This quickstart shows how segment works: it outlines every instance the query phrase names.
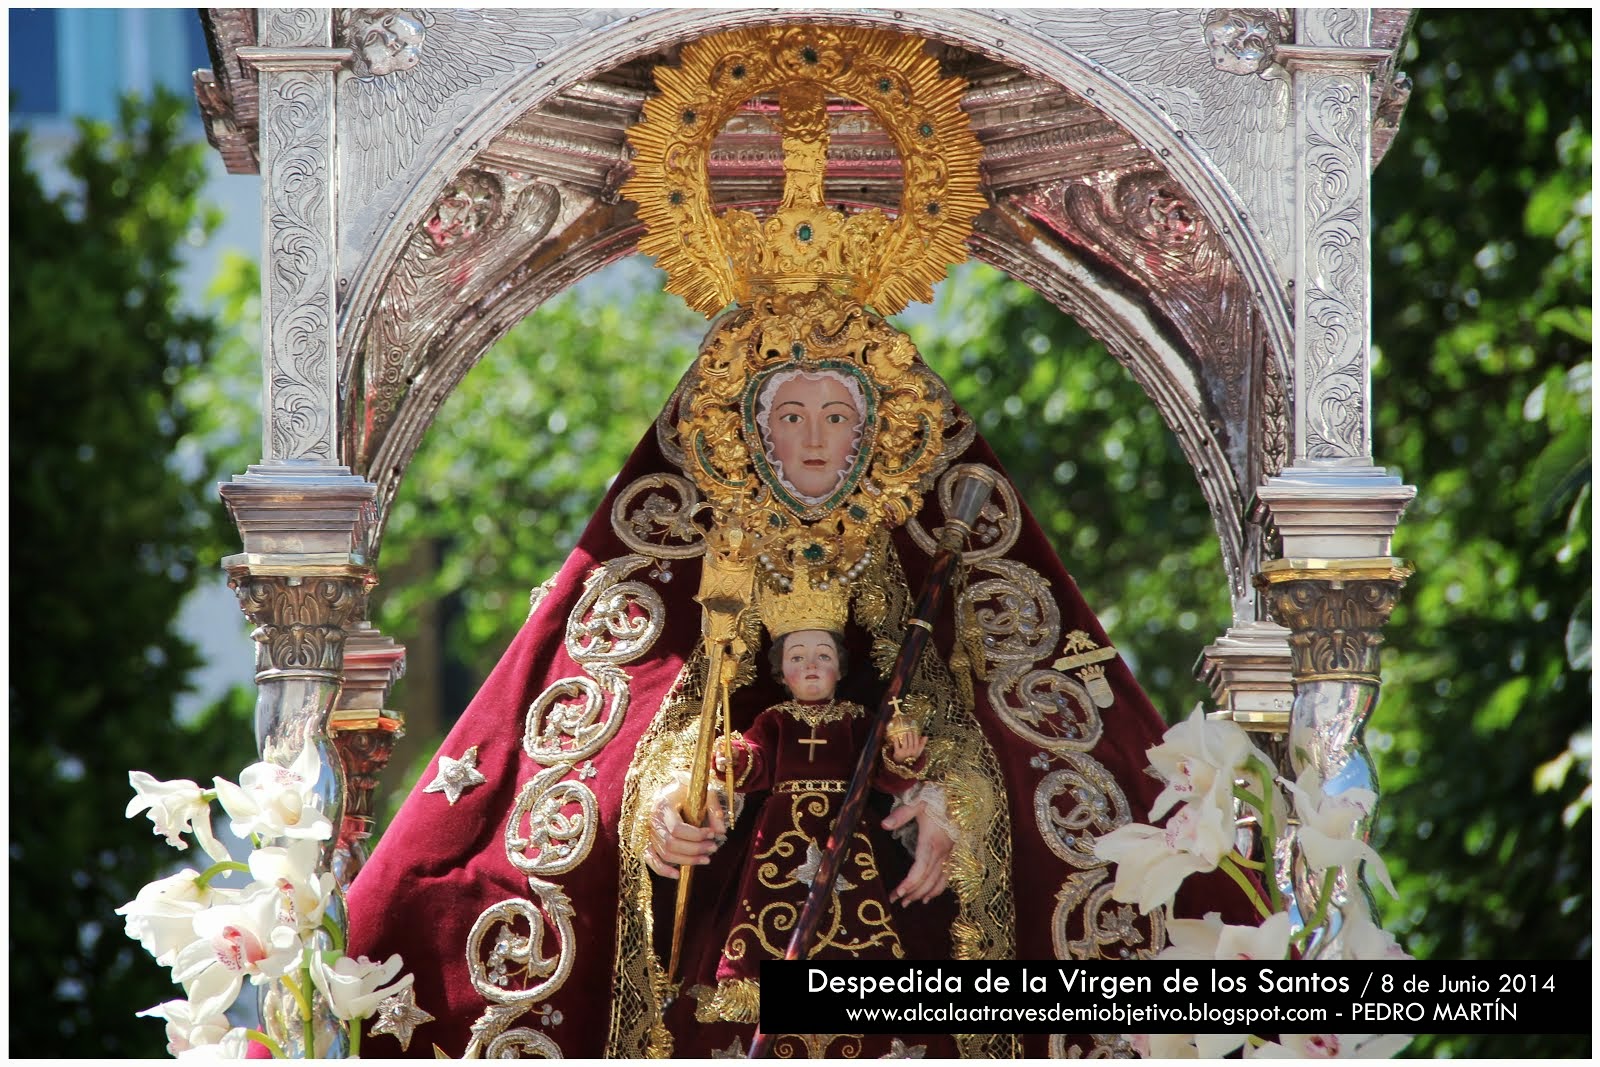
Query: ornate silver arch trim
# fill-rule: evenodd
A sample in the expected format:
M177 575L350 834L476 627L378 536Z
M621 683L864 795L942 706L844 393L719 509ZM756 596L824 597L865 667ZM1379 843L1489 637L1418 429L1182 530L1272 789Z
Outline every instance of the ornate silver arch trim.
M362 264L342 276L348 296L340 322L341 369L346 368L402 247L439 196L444 182L466 168L477 153L519 116L543 104L564 87L631 60L712 31L740 26L799 20L879 27L913 33L982 54L1059 85L1091 102L1158 157L1203 214L1210 219L1256 298L1274 351L1290 352L1289 310L1270 251L1235 191L1189 130L1175 124L1172 115L1099 60L1088 57L1051 33L1108 39L1103 26L1079 20L1107 12L982 12L945 9L900 11L774 11L676 10L627 14L600 24L601 11L523 71L519 79L499 90L490 103L442 138L431 163L420 171L370 246L349 233L350 250L362 253ZM1197 12L1189 12L1195 19L1194 35L1204 56L1204 37ZM1241 80L1212 70L1217 79Z
M1129 297L1122 287L1089 262L1039 235L1024 243L1001 242L981 229L976 240L978 257L1021 281L1073 317L1127 368L1170 426L1194 472L1216 528L1233 599L1253 599L1252 570L1244 537L1243 502L1238 474L1229 461L1225 440L1209 424L1200 380L1184 352L1167 339L1143 302Z

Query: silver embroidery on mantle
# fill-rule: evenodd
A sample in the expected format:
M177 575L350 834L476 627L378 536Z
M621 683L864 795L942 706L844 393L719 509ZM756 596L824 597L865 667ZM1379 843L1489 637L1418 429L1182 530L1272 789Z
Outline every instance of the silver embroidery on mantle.
M1069 767L1046 774L1036 787L1033 803L1037 829L1051 851L1074 867L1086 869L1105 865L1093 853L1095 842L1101 836L1130 821L1131 815L1125 798L1102 766L1076 753L1061 753Z
M954 484L966 473L991 476L995 481L996 491L980 513L969 542L972 546L961 553L961 561L966 564L1002 556L1012 548L1021 534L1022 514L1015 488L988 465L976 463L963 463L950 468L941 476L937 489L939 505L946 515L953 509ZM937 554L937 541L935 535L927 531L915 515L905 525L917 545L930 555Z
M651 648L662 630L665 608L658 592L642 582L622 580L652 562L648 556L630 555L600 565L587 578L584 591L568 615L565 651L586 673L554 680L528 707L522 747L531 759L543 765L578 762L596 755L615 734L629 705L629 677L620 665L636 660Z
M691 521L701 496L691 481L681 476L669 474L650 474L634 480L618 494L612 507L611 520L613 531L624 544L635 552L661 559L693 559L704 554L702 531Z
M990 559L973 564L967 586L958 599L961 625L977 642L970 654L988 680L991 708L1011 731L1050 753L1087 752L1098 742L1103 729L1097 705L1085 683L1056 669L1035 669L1035 664L1051 656L1060 638L1060 613L1050 587L1039 573L1019 561Z
M598 827L597 799L591 790L579 781L560 781L573 770L571 764L559 764L539 772L523 786L515 801L506 826L505 838L508 858L524 875L549 876L568 872L582 862L593 846Z
M492 1003L476 1023L465 1054L468 1058L483 1056L512 1023L558 990L570 975L576 952L573 905L561 887L534 877L528 880L535 899L509 899L489 907L478 918L468 936L467 960L473 987ZM496 1055L503 1055L518 1042L512 1041L500 1047ZM553 933L555 944L547 953L546 937Z
M440 753L437 776L423 789L425 793L443 792L452 807L464 792L486 782L485 776L477 770L478 745L468 748L459 760Z

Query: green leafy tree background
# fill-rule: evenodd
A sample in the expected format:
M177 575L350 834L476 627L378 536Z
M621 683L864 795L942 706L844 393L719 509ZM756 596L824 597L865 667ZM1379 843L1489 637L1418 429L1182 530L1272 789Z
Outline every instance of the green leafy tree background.
M193 421L179 389L204 366L217 329L209 318L177 310L179 249L206 235L216 220L198 201L204 178L203 149L180 135L188 103L165 95L149 105L125 104L117 127L85 123L65 166L73 188L48 196L32 168L27 138L15 131L10 138L10 500L10 1052L22 1056L152 1056L165 1049L161 1026L132 1014L176 995L167 973L124 933L114 910L180 858L146 831L123 821L130 768L169 778L234 773L254 756L248 725L219 711L187 723L174 718L174 703L198 662L194 648L174 627L179 606L201 571L213 568L232 535L201 465L174 458Z
M1386 634L1384 691L1369 734L1384 791L1376 836L1402 894L1385 921L1422 958L1591 958L1591 749L1590 18L1587 11L1423 12L1400 64L1416 85L1399 137L1373 179L1374 451L1420 489L1393 548L1418 565ZM193 202L177 163L190 150L166 143L162 156L106 167L102 212L50 205L13 181L13 396L39 396L30 413L13 404L13 500L42 534L12 553L16 603L49 608L12 661L39 665L31 679L12 672L13 811L29 810L43 794L69 830L13 824L12 1048L48 1054L92 1027L114 1048L159 1053L159 1026L130 1014L172 994L109 914L168 856L147 835L118 823L129 766L188 778L230 773L249 756L222 750L250 736L244 724L172 725L171 697L190 664L169 623L194 566L215 564L213 494L163 461L185 430L208 444L211 469L240 470L256 457L255 268L234 262L220 288L221 333L185 318L137 319L170 302L167 260L102 250L114 240L70 229L92 214L99 233L179 241L198 215L156 233L143 200ZM525 617L527 592L559 566L606 487L692 358L706 324L660 291L659 277L637 258L548 303L482 359L430 428L397 499L383 549L376 623L421 658L442 631L442 676L413 668L391 703L414 714L443 700L443 719L457 714ZM1020 284L968 265L904 324L980 425L1157 705L1176 718L1207 694L1191 675L1195 657L1229 622L1225 580L1209 513L1177 445L1130 377L1073 323ZM1411 1055L1586 1055L1587 1036L1419 1038ZM419 713L386 779L397 801L449 723ZM128 258L160 269L113 273ZM101 154L133 153L101 138ZM57 902L76 891L69 919Z

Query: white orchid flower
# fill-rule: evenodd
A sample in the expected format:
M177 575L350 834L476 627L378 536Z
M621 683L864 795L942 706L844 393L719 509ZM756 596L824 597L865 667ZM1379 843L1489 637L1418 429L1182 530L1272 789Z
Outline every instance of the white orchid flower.
M1413 1035L1333 1034L1312 1034L1306 1035L1284 1034L1275 1042L1270 1042L1253 1049L1246 1047L1246 1058L1330 1059L1335 1058L1391 1058L1408 1045Z
M1364 914L1364 908L1347 908L1343 911L1344 917L1338 936L1348 958L1362 960L1408 960L1414 958L1401 948L1394 937L1380 927Z
M318 807L315 789L321 767L315 745L308 744L288 768L266 760L253 764L243 770L238 785L219 777L214 780L219 801L230 816L234 833L243 839L258 834L267 838L286 837L325 841L334 833L331 821Z
M115 914L124 915L126 936L138 941L162 966L171 966L177 954L199 939L193 924L195 916L217 902L229 899L234 891L200 886L198 871L186 869L173 875L144 885L134 900L116 909Z
M173 980L183 984L196 1013L203 1016L226 1011L237 997L245 975L258 984L281 976L294 964L302 948L295 929L278 921L283 896L274 885L255 883L241 892L235 902L215 905L194 915L193 923L198 939L178 953L172 964Z
M322 921L327 904L335 892L336 880L333 873L316 871L321 847L315 840L291 839L288 845L257 849L250 855L249 868L253 879L258 883L270 885L281 894L278 921L303 933L316 929Z
M1161 743L1146 751L1152 767L1167 784L1153 804L1149 814L1150 819L1158 819L1179 802L1207 803L1223 807L1231 818L1234 781L1245 776L1245 768L1252 755L1270 766L1242 729L1231 721L1207 717L1198 705L1189 718L1168 728Z
M1290 933L1290 922L1287 912L1276 912L1258 926L1224 925L1218 912L1209 912L1200 920L1176 919L1166 923L1170 946L1158 955L1157 959L1216 960L1281 960L1287 958Z
M380 964L363 957L354 960L341 956L330 966L318 953L311 957L310 969L313 982L326 998L333 1014L340 1019L349 1020L366 1018L376 1011L380 1003L389 996L409 989L415 977L408 973L392 985L386 986L402 966L402 958L397 954Z
M1357 837L1357 824L1372 811L1377 799L1373 791L1362 788L1352 788L1331 795L1324 792L1320 774L1309 767L1297 782L1280 779L1293 795L1300 822L1298 841L1307 863L1318 869L1345 869L1353 874L1361 861L1368 863L1391 896L1397 896L1383 860L1371 846Z
M1187 804L1169 819L1164 829L1136 823L1120 827L1096 841L1095 856L1118 865L1111 896L1118 901L1137 904L1144 914L1171 902L1181 882L1190 874L1215 870L1232 846L1232 823L1220 826L1214 814Z
M249 1040L245 1028L237 1027L228 1031L214 1044L198 1045L178 1053L176 1058L181 1061L188 1060L210 1062L220 1059L247 1059L249 1051Z
M166 1021L167 1052L175 1056L191 1049L218 1045L233 1027L224 1014L216 1013L202 1016L197 1014L192 1003L183 999L175 999L137 1013L137 1017L157 1017Z
M214 860L221 862L231 859L230 853L212 833L210 801L198 784L188 780L159 781L144 771L130 771L128 780L136 795L127 805L125 816L131 819L143 810L148 814L156 834L164 836L169 844L180 850L185 850L190 846L180 835L192 831L205 852Z

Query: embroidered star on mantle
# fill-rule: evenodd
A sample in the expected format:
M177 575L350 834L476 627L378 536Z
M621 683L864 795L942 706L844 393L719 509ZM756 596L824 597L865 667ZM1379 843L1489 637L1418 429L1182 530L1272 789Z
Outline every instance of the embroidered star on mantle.
M407 1050L415 1027L434 1020L433 1016L417 1007L414 998L414 991L409 985L403 990L385 999L377 1008L377 1020L368 1031L369 1035L392 1034L399 1042L403 1050Z
M424 792L443 792L452 807L464 792L475 786L486 783L486 779L476 768L478 746L474 745L465 752L459 760L441 754L439 758L439 770L436 778L424 788Z

